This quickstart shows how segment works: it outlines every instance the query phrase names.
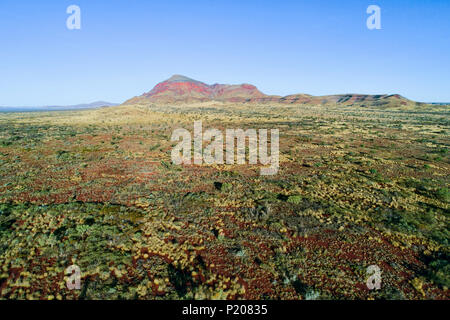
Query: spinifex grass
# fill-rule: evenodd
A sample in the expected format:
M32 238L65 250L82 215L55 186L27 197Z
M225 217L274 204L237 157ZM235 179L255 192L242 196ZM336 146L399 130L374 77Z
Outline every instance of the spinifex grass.
M93 111L8 114L0 114L0 298L55 299L135 299L238 298L261 299L365 299L369 298L448 299L449 272L449 110L442 109L395 110L357 107L233 104L206 103L180 106L132 106L108 108ZM259 165L173 165L170 156L173 145L169 138L174 129L191 126L196 119L208 128L272 128L280 130L280 169L276 176L259 176ZM82 290L67 290L63 271L72 263L80 266L82 273ZM366 284L368 265L378 265L382 271L382 290L369 291Z

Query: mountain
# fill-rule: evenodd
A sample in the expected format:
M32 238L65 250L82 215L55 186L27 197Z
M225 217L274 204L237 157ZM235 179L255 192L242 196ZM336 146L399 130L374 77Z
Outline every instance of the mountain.
M356 94L341 94L337 95L315 96L301 94L299 95L291 95L281 98L280 102L284 103L309 104L339 104L343 105L378 106L405 106L413 102L397 94L391 95L378 95Z
M223 84L215 84L211 85L180 75L175 75L168 79L159 83L150 91L139 96L127 100L124 104L169 103L183 102L185 103L194 102L215 101L238 102L257 102L261 103L270 102L288 104L329 104L350 105L388 107L400 107L410 105L424 105L409 100L397 94L391 95L344 94L320 96L314 96L306 94L296 94L283 97L274 95L266 95L250 84L231 85Z
M238 102L243 102L254 99L258 99L267 97L254 86L249 84L233 85L217 84L209 85L199 81L180 75L175 75L167 80L157 84L152 90L140 96L128 100L123 104L136 104L150 102L168 103L179 102L199 102L215 100Z
M52 108L64 108L83 109L96 108L103 107L107 107L120 105L116 103L112 103L104 101L97 101L95 102L94 102L86 104L82 104L66 106L61 106L49 107Z
M70 110L87 109L91 109L104 107L116 106L120 104L101 101L97 101L92 103L64 106L35 106L13 107L4 107L0 106L0 112L25 112L46 111L55 111Z

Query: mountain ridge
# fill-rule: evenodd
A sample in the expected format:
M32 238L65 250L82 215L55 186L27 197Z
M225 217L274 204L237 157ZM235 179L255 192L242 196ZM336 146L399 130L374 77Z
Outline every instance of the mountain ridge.
M254 86L250 84L229 85L225 84L215 84L209 85L203 82L180 75L174 75L166 80L157 84L153 89L139 96L127 100L124 104L130 104L146 102L158 102L162 103L185 102L201 102L214 100L218 100L236 102L244 102L250 99L268 97L261 92Z
M211 85L205 83L182 75L177 74L164 81L160 82L149 91L139 96L134 97L125 101L122 105L133 104L158 103L164 104L181 102L184 103L213 101L236 102L248 102L294 104L330 104L353 105L367 106L367 105L383 107L396 106L405 106L413 104L420 105L425 105L422 103L412 101L398 94L338 94L319 96L315 96L303 93L284 96L272 95L267 95L262 92L255 86L247 83L239 84L220 84L216 83Z

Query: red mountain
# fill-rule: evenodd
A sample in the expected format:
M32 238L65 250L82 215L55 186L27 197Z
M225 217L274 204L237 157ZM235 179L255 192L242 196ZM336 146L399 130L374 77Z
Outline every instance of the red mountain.
M216 84L212 85L208 85L202 82L179 75L174 75L169 79L156 85L152 90L140 96L128 100L123 104L132 104L150 102L157 102L168 103L181 101L184 102L189 102L217 100L236 102L242 102L254 99L263 98L267 96L262 93L254 86L249 84L233 85Z
M415 103L399 95L381 95L349 94L318 96L313 96L306 94L296 94L283 97L279 96L266 95L259 91L255 86L248 84L235 85L217 84L209 85L202 82L179 75L174 75L169 79L158 84L150 91L134 98L128 100L123 104L145 104L151 102L155 103L196 102L212 101L212 100L232 102L247 102L295 104L312 104L310 105L325 104L354 105L365 106L388 107L400 107L413 104L420 105L419 103Z

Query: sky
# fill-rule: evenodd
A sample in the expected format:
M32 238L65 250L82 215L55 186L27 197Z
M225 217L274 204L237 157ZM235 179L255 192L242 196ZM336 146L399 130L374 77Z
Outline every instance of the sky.
M148 91L155 85L175 74L180 74L208 83L251 83L267 94L285 95L299 93L318 95L345 93L390 94L398 93L412 100L427 102L450 102L450 0L335 1L241 0L140 1L134 0L0 0L0 106L70 105L101 100L119 103ZM366 25L368 6L374 4L381 8L381 30L369 30ZM78 5L81 10L81 30L68 30L66 8L71 5Z

